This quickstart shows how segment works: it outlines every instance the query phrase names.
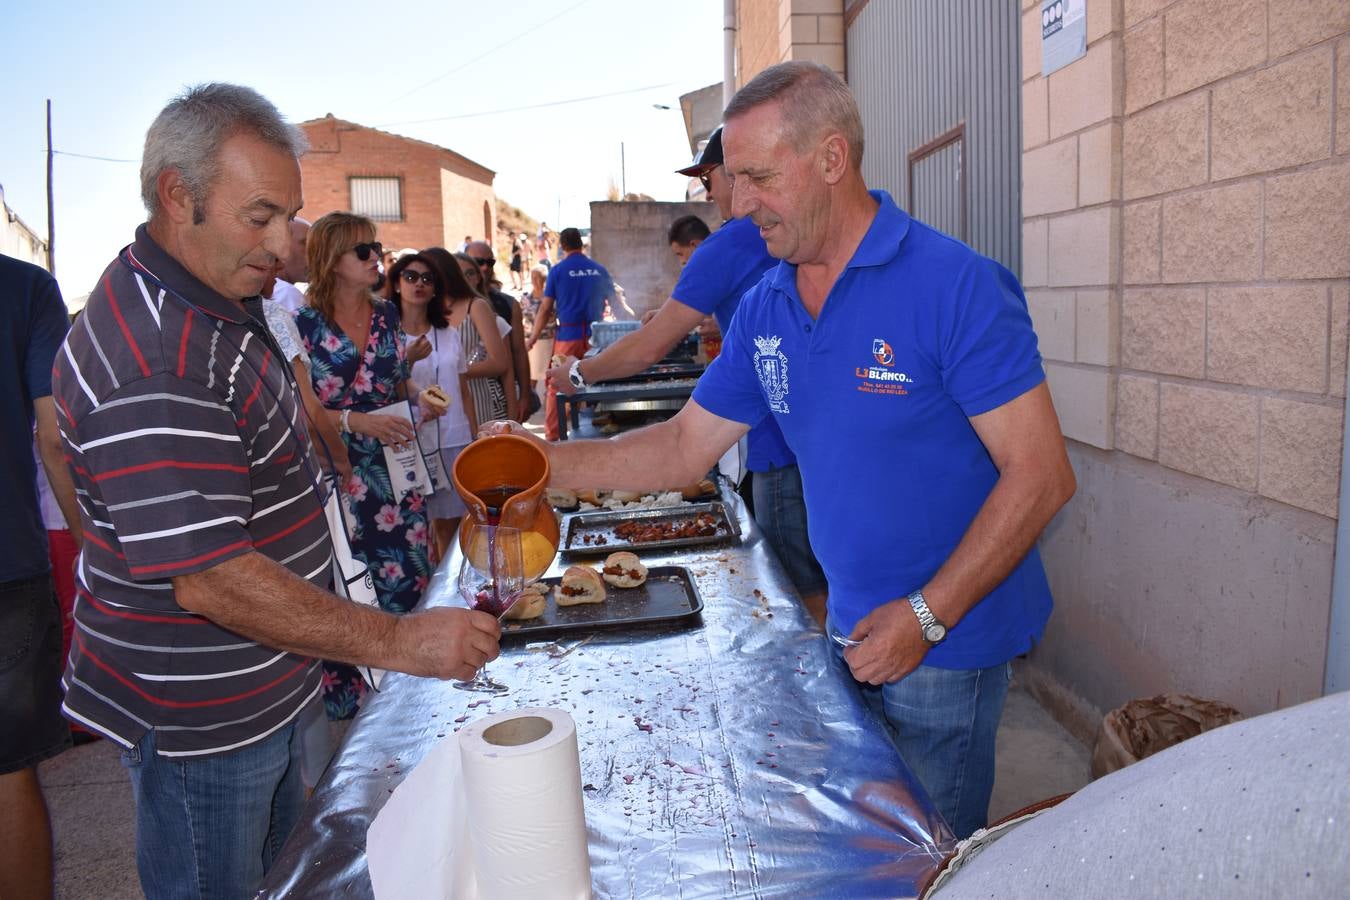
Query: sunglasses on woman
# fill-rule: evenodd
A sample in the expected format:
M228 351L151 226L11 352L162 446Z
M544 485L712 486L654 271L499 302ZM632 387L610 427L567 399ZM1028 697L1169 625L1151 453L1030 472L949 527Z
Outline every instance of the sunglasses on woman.
M367 261L370 257L372 253L378 257L383 255L383 248L380 242L376 241L356 244L353 249L360 261Z
M420 281L423 285L434 286L434 277L431 272L419 272L409 269L405 269L401 274L402 280L411 285L415 284Z

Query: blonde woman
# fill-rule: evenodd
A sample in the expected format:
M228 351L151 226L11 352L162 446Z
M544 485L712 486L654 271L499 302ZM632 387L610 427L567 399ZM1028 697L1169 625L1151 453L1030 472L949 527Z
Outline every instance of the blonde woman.
M401 496L393 486L383 453L383 444L402 447L414 439L413 426L402 418L372 413L404 398L416 400L408 385L409 373L396 305L371 293L380 279L381 246L375 239L375 225L368 218L338 211L314 221L305 248L311 279L307 293L308 305L297 312L296 323L311 361L311 376L315 393L342 434L354 472L344 486L353 518L353 554L370 567L380 607L393 612L406 612L417 606L432 571L425 497L415 489ZM324 700L330 719L351 718L366 687L352 667L325 663ZM425 420L438 412L424 407L419 412Z

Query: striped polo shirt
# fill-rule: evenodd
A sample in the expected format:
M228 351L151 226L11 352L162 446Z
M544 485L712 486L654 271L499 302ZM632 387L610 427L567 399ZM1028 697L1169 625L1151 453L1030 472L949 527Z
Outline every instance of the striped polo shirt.
M260 740L289 723L318 690L321 672L317 661L260 644L179 607L170 578L204 570L254 550L320 587L330 585L331 544L316 484L323 485L299 404L265 324L257 297L241 305L212 291L160 248L141 225L134 242L107 268L56 359L53 393L81 508L85 541L77 572L74 640L65 677L65 714L127 747L153 728L160 755L182 757L223 753Z

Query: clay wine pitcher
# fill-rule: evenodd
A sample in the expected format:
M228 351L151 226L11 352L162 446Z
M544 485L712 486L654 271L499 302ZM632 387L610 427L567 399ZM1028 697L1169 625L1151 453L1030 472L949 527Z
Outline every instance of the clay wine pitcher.
M466 521L484 525L498 525L519 529L522 534L522 554L527 582L543 575L556 556L560 537L559 521L544 494L551 473L547 456L533 441L514 435L494 435L474 441L459 454L452 467L452 483L467 507ZM460 527L459 534L462 553L472 559L486 552L486 547L469 546L485 532L471 527Z

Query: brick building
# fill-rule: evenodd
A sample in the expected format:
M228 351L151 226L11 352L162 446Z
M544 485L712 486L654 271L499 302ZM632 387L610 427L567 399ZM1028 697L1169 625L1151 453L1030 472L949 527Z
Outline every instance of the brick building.
M1340 0L1087 0L1083 56L1045 75L1041 1L995 4L974 0L921 4L836 0L739 0L737 85L781 59L815 59L845 72L862 109L867 136L864 171L871 183L932 222L921 197L909 197L916 159L950 133L957 136L960 216L933 222L948 231L996 213L1006 242L984 242L976 229L958 236L1012 268L1023 280L1079 488L1041 542L1057 610L1031 664L1086 721L1132 697L1176 690L1223 699L1252 715L1350 686L1350 534L1342 473L1350 315L1350 4ZM998 183L995 152L979 144L994 131L1014 176Z
M493 187L495 172L451 150L430 143L392 134L329 116L300 123L310 142L310 150L301 160L305 205L300 214L311 221L330 211L348 210L369 216L378 223L378 239L388 247L458 247L465 235L490 239L495 232L495 197Z

